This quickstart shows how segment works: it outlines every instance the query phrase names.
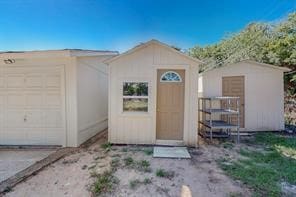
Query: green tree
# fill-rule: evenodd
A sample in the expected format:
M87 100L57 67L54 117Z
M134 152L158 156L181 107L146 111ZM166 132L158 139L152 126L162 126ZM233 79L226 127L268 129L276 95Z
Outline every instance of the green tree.
M285 89L287 94L292 95L296 95L296 12L293 12L286 18L280 22L276 23L252 23L248 25L240 32L228 35L221 41L219 43L203 47L197 46L190 49L188 54L205 62L205 64L201 66L201 72L210 69L222 66L223 65L240 61L246 59L250 59L279 66L283 66L291 68L292 72L285 74Z

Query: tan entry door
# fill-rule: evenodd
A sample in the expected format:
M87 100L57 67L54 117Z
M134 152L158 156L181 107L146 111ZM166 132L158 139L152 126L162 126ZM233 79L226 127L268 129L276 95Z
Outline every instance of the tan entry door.
M245 107L244 109L245 103L245 93L244 95L245 90L244 83L245 81L244 76L232 76L230 77L222 77L222 95L225 96L233 96L240 97L240 127L243 128L244 128L245 124ZM236 118L235 116L231 118L233 122L236 122ZM235 106L234 102L233 104L232 102L232 106Z
M185 76L185 70L177 70L159 69L157 72L157 104L156 135L157 139L164 140L183 140L184 116L184 98Z

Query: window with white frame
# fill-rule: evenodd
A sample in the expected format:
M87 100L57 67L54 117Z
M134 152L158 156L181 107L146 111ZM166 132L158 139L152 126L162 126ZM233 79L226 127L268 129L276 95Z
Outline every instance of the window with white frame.
M123 112L148 112L148 82L124 82L123 85Z

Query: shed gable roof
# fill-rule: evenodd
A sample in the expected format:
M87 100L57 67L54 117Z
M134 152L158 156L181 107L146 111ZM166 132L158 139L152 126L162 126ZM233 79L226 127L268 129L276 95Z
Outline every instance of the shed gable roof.
M154 39L151 40L145 43L140 44L129 50L119 55L106 60L106 61L103 62L108 64L119 59L135 52L139 50L152 44L155 44L165 48L182 56L188 59L198 63L199 64L203 63L202 61L185 54L173 48L166 44Z
M225 67L234 65L242 63L246 63L254 65L263 67L273 69L280 70L284 72L288 72L292 70L286 67L275 66L270 64L263 63L252 60L246 59L248 60L243 60L235 63L227 64L223 66L215 68L213 68L203 72L204 73L208 73L206 72L217 70L221 68L224 68Z
M251 60L243 60L237 63L244 62L257 65L260 66L269 68L281 70L285 72L291 71L292 70L286 67L276 66L269 64L259 62Z

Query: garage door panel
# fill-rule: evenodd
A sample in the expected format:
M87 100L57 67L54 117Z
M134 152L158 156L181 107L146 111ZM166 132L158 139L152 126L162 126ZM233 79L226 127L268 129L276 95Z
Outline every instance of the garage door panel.
M27 88L42 88L43 86L43 79L42 75L27 75L26 78L26 83L25 83Z
M62 105L62 101L61 96L59 92L55 93L51 92L50 93L46 93L45 100L45 104L46 106L59 107Z
M47 75L46 78L46 87L49 88L59 88L61 84L60 85L61 81L60 75L56 74L49 74L51 75Z
M44 131L45 134L46 132L45 140L46 138L46 143L52 145L56 145L57 143L62 144L63 142L64 137L65 139L65 133L63 129L61 128L62 129L57 129L53 130L49 128L45 128Z
M45 127L50 128L61 128L63 125L63 117L61 111L57 110L56 111L54 110L47 110L45 113Z
M4 112L5 114L4 110L4 107L5 103L4 105L5 99L4 101L5 97L4 95L0 95L0 137L1 135L1 129L2 131L4 124L3 126L4 122Z
M4 145L20 145L25 144L24 140L26 136L23 128L8 128L3 132L2 139L1 137L0 143Z
M37 145L45 144L46 142L46 137L45 132L43 128L29 128L31 129L26 129L25 136L26 141L28 144Z
M24 124L25 128L34 128L39 127L37 128L42 128L44 124L43 122L44 112L43 110L26 110L25 113L25 117L26 115L25 119L26 119Z
M24 128L25 124L24 126L24 120L25 116L23 111L21 110L8 110L6 113L6 118L5 116L4 120L6 123L5 127L6 126L8 128L14 128L19 129Z
M0 75L0 88L4 88L5 84L4 81L4 76Z
M40 107L38 108L42 107L43 103L43 94L41 93L26 93L26 99L25 106L27 107L31 107L33 108Z
M7 98L7 106L8 108L19 107L23 107L25 103L25 96L22 92L20 93L8 93Z
M4 106L5 96L6 95L0 95L0 108Z
M19 74L17 75L8 75L6 76L7 80L6 78L7 84L7 88L22 88L24 87L25 75Z
M3 107L0 106L0 135L1 137L1 133L4 127L4 116L5 118L4 113Z

